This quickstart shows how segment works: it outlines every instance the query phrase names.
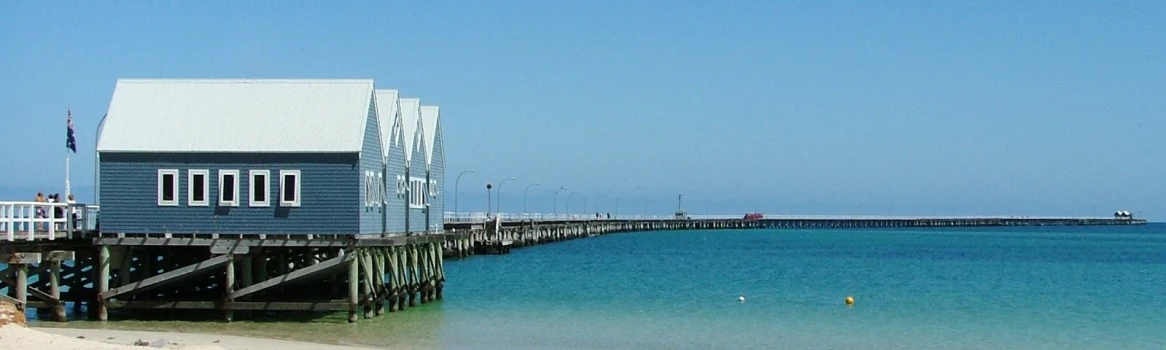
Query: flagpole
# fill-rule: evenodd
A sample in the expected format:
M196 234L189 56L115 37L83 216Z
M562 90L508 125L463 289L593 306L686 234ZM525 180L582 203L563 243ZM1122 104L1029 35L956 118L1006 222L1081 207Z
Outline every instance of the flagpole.
M68 150L66 150L66 163L65 170L66 174L65 179L65 194L66 198L71 194L70 183L70 156Z
M69 152L70 150L66 147L65 154L66 152L65 177L65 194L66 200L71 193L70 174L70 156ZM71 107L69 105L67 114L68 116L70 125L69 126L71 129Z

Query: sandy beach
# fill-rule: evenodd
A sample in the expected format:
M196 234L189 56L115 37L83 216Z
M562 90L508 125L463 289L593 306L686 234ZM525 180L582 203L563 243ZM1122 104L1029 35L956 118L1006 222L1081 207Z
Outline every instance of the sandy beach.
M97 329L47 328L28 328L17 325L0 326L0 349L101 350L134 350L146 348L161 349L206 350L249 350L270 349L293 350L349 350L374 348L354 346L342 346L270 339L222 335L166 332L132 331Z

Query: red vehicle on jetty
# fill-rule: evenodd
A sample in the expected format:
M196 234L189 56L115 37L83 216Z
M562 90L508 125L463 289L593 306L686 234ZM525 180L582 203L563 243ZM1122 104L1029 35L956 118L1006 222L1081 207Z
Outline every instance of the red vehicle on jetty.
M745 214L744 219L746 221L755 221L763 219L763 214L761 213L749 213Z

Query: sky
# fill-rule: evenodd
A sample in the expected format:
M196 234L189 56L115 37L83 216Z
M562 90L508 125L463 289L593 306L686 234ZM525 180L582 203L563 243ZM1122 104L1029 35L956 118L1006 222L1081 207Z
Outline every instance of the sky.
M502 211L550 212L572 211L671 214L681 193L690 214L738 214L751 211L779 214L957 215L1108 215L1120 209L1154 220L1166 217L1166 3L1126 1L859 2L855 1L530 1L387 1L288 2L276 1L13 1L0 3L0 190L0 200L30 200L37 190L64 192L66 110L74 117L79 152L71 155L70 183L82 203L92 198L94 133L118 78L372 78L378 85L441 107L447 162L446 207L452 212L457 174L473 168L457 182L459 211L486 211L485 184L515 177L502 185Z

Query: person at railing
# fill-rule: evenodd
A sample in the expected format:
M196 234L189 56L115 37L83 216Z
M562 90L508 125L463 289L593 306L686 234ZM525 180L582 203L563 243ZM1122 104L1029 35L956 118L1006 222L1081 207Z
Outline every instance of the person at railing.
M69 215L72 222L73 222L72 227L74 229L80 228L80 209L76 207L76 202L73 194L67 194L66 204L68 204Z
M53 206L53 224L56 228L57 231L61 231L65 229L65 223L57 221L65 218L65 207L59 206ZM62 203L59 193L57 193L52 195L52 203Z
M38 191L37 195L34 201L36 203L34 210L34 217L38 219L47 217L46 208L39 203L47 203L48 201L42 192ZM39 229L42 227L47 231L47 224L38 224L34 225L34 229Z

